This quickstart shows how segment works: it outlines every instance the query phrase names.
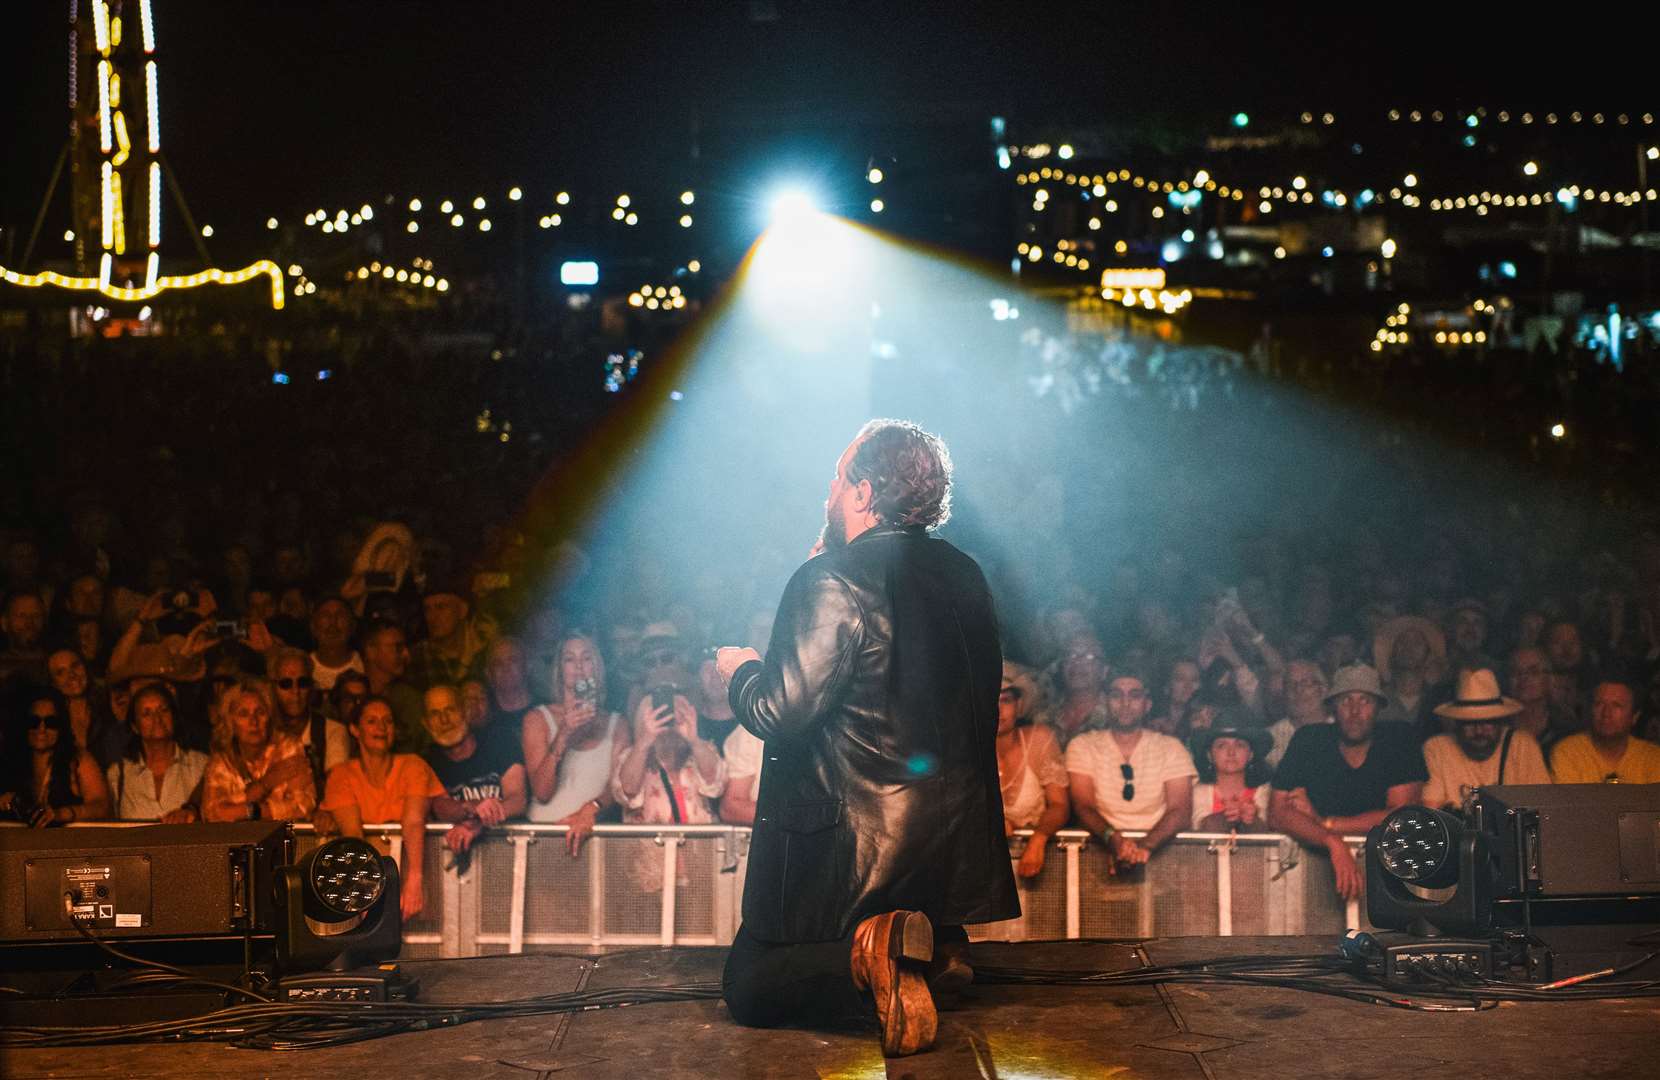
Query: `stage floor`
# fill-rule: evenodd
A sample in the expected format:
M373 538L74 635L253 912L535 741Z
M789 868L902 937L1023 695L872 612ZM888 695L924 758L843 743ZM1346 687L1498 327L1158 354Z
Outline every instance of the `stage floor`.
M319 1051L268 1054L208 1044L0 1051L0 1075L7 1077L320 1077L374 1080L397 1078L678 1080L687 1077L960 1078L1300 1078L1448 1080L1653 1076L1660 1074L1660 1000L1645 999L1505 1005L1484 1013L1415 1013L1286 990L1205 984L1130 988L989 986L972 988L958 1010L942 1013L938 1046L928 1054L884 1062L874 1032L747 1031L732 1024L717 1001L649 1005L529 1019L488 1021ZM547 954L410 962L425 1001L484 1001L581 989L718 981L724 949L642 949L599 956ZM1139 966L1135 945L1128 944L977 944L979 963L1025 967L1102 969ZM1253 953L1307 954L1332 948L1328 938L1163 938L1139 946L1154 964Z

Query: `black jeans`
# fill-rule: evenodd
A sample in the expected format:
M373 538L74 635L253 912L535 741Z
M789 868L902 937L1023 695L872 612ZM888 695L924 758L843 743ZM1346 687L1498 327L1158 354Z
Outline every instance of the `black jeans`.
M733 1020L747 1027L803 1026L808 1027L839 1027L869 1022L875 1017L870 995L857 989L852 982L850 963L852 936L834 941L786 944L760 941L741 925L731 946L723 974L723 995ZM968 939L965 930L955 927L936 927L936 945Z

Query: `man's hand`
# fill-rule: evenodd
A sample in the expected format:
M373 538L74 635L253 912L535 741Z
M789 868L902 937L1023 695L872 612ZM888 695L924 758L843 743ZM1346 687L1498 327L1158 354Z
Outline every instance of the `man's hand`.
M506 820L507 814L505 805L500 798L488 797L478 801L472 805L472 812L479 820L481 826L490 827L500 825Z
M1109 845L1117 864L1128 867L1145 864L1150 857L1150 852L1136 841L1116 832L1109 841Z
M762 659L759 653L753 648L723 647L716 650L715 659L717 672L724 686L729 688L736 671L745 663Z
M473 842L482 830L483 826L476 822L463 822L453 826L445 835L444 844L448 849L457 854L462 854L469 850Z
M1341 838L1334 837L1327 846L1332 861L1337 892L1346 901L1355 899L1360 895L1362 880L1360 871L1350 848Z

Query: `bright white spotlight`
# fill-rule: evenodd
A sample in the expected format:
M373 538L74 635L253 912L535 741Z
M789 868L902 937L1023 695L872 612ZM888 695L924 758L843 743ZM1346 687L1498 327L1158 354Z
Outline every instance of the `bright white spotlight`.
M798 187L788 187L778 190L768 201L769 221L776 226L792 226L799 225L813 218L819 211L816 201L809 191Z

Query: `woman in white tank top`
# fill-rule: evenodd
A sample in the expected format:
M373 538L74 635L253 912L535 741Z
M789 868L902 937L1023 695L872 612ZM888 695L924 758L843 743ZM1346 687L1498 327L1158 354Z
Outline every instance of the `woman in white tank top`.
M1070 814L1069 781L1057 736L1047 725L1024 722L1037 705L1037 683L1028 668L1006 661L999 704L996 746L1004 807L1006 832L1028 827L1034 832L1016 868L1021 877L1036 877L1044 863L1048 838L1065 824Z
M523 719L522 744L531 797L526 816L530 821L568 825L567 847L573 857L592 830L598 814L611 804L609 780L615 753L629 732L617 713L605 711L605 666L596 640L583 634L570 634L560 643L551 680L553 701L528 711Z

